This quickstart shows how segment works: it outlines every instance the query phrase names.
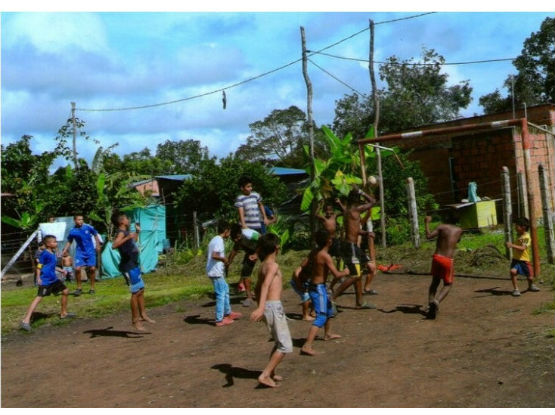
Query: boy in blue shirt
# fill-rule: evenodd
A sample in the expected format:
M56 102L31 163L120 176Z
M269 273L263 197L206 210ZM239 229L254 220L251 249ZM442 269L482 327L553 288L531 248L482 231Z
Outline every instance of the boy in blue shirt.
M38 290L37 295L29 307L23 319L20 324L21 329L27 331L31 331L30 321L33 313L36 308L41 301L43 297L48 296L52 293L56 294L61 292L62 295L60 319L75 317L75 314L67 312L67 299L69 291L62 281L57 278L56 271L57 258L56 255L57 242L55 237L51 235L46 235L43 240L45 248L40 254L36 270L36 281L38 285Z
M72 294L77 297L82 294L81 271L82 267L88 267L88 278L91 284L91 288L88 294L95 294L95 277L96 273L97 257L100 253L100 249L101 243L97 231L91 225L85 224L82 215L75 215L74 218L75 227L69 233L67 242L62 252L62 258L66 255L74 239L76 243L75 259L74 262L74 268L77 285L77 289ZM93 242L93 236L96 241L96 248Z

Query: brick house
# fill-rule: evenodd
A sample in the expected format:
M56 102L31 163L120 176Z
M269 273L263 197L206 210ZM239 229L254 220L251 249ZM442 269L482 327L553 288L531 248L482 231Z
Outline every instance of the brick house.
M411 150L410 159L419 161L424 174L428 179L428 189L441 205L456 203L467 197L468 182L475 181L478 186L478 195L482 197L486 196L492 199L501 197L501 170L503 166L509 167L514 217L519 211L517 173L524 171L523 144L520 128L513 126L499 127L472 131L461 131L388 140L386 146L397 146L405 150ZM541 200L539 191L538 164L542 164L548 175L548 197L551 211L555 210L555 113L555 104L546 104L528 108L526 114L531 145L530 153L535 217L542 218ZM507 112L460 119L444 123L420 127L420 131L432 130L514 119L511 112ZM525 118L524 110L515 113L515 119Z

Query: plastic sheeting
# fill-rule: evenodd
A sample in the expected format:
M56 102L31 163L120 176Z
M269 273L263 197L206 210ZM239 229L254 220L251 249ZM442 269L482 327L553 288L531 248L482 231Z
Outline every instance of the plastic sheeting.
M166 213L165 206L156 205L152 205L145 208L141 208L135 209L128 214L131 222L130 230L135 232L135 223L140 223L141 233L140 231L138 243L140 253L139 257L141 270L144 274L155 271L158 263L158 255L163 251L164 243L166 236ZM108 278L113 278L121 275L118 266L120 259L119 251L112 249L112 243L108 242L102 253L102 265L103 277Z

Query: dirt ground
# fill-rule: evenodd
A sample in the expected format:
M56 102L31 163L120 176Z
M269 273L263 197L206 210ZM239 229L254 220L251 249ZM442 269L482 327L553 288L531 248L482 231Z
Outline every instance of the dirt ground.
M150 310L150 315L157 320L148 333L138 333L129 326L129 312L100 319L80 319L59 327L40 327L30 334L18 332L4 337L2 344L2 407L406 407L555 407L553 313L532 314L542 303L552 300L553 292L546 288L538 293L524 292L520 298L512 298L508 279L456 278L452 291L443 303L437 321L426 320L418 307L425 304L430 276L390 275L378 274L374 286L380 295L365 297L377 305L376 310L353 310L354 296L350 291L339 299L340 313L333 321L334 331L344 336L340 340L315 342L315 349L324 353L316 357L302 356L298 353L311 324L300 320L298 297L289 289L284 291L284 303L294 344L294 352L286 357L278 369L284 379L278 389L258 388L256 379L266 363L272 345L264 324L248 322L248 310L234 300L234 309L244 313L244 318L227 327L217 328L211 324L214 310L212 300L184 301Z

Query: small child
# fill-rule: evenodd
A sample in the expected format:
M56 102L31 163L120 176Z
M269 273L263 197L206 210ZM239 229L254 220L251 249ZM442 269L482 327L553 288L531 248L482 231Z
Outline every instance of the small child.
M51 235L46 235L43 239L45 248L40 254L36 270L36 282L38 286L38 290L37 295L29 307L23 319L20 324L21 329L27 331L31 331L30 321L33 313L36 308L41 301L43 297L48 296L52 293L56 294L61 292L62 294L60 319L75 317L75 313L67 313L67 300L69 291L62 281L57 278L56 271L56 265L57 261L56 254L57 242L55 237Z
M315 235L317 247L311 254L313 258L311 281L309 292L316 314L316 318L313 322L305 342L301 349L301 354L313 356L319 354L311 348L313 342L319 329L324 327L325 333L324 339L328 340L340 338L340 335L331 333L331 328L330 319L333 315L332 305L327 293L326 286L326 280L330 271L336 279L349 275L350 271L347 267L341 272L337 270L328 251L332 242L330 235L326 230L320 229Z
M516 297L521 295L517 283L517 278L518 274L526 276L528 283L528 291L534 292L541 291L533 282L534 280L533 269L530 262L530 252L529 247L531 239L528 232L529 228L529 220L526 218L520 218L515 221L515 228L518 235L517 243L513 244L509 242L505 243L507 247L512 249L513 258L510 267L510 275L513 287L512 295Z
M251 313L250 320L259 322L263 317L275 342L270 358L269 363L258 378L259 383L271 387L277 387L276 381L281 381L282 377L275 374L275 369L286 353L292 353L292 341L285 314L281 301L282 283L282 275L279 266L276 261L276 256L279 249L279 238L274 233L269 233L262 236L259 241L258 248L260 257L263 262L260 268L256 288L256 298L258 302L258 308Z
M73 278L73 261L71 257L67 252L62 258L62 262L63 274L64 272L66 282L71 281Z
M293 289L299 296L301 300L302 310L302 320L307 321L312 321L315 319L311 315L311 300L308 292L311 275L312 262L310 261L314 258L310 255L304 259L300 266L294 270L290 284Z
M118 249L121 257L119 268L123 275L131 293L130 303L132 316L132 324L134 328L140 331L145 331L142 321L151 323L155 323L154 319L149 318L146 312L144 294L145 285L142 279L139 261L139 250L136 243L140 230L139 223L135 224L135 232L130 232L130 222L128 217L124 214L120 214L116 216L116 223L118 227L115 238L112 245L112 249Z
M209 243L208 248L206 271L208 276L211 280L213 285L216 298L215 321L215 326L220 327L231 324L237 319L241 317L241 313L232 312L230 304L229 287L225 279L225 268L228 263L225 253L224 239L227 239L230 235L230 227L227 222L220 220L217 225L217 229L218 235L214 236Z

